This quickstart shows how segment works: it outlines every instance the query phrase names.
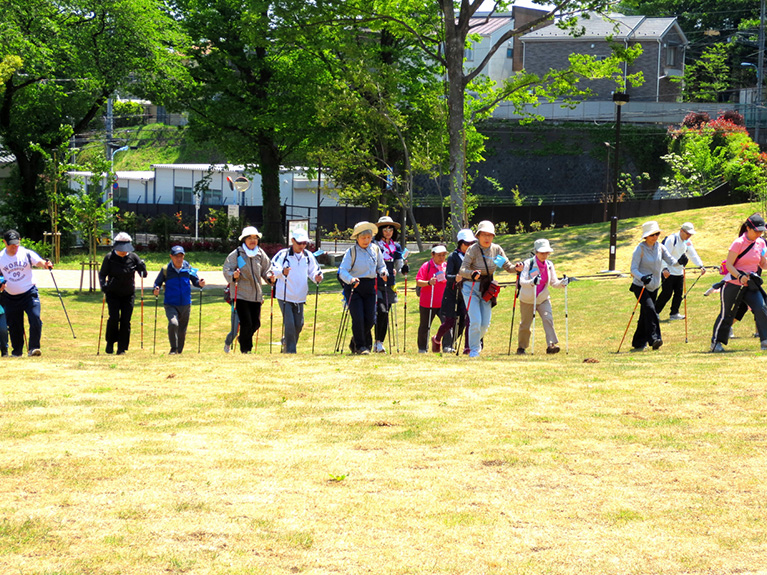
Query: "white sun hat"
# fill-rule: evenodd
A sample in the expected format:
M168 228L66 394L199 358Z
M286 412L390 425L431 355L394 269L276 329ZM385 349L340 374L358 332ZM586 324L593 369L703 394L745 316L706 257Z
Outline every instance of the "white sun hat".
M495 236L495 226L490 220L485 220L478 223L477 234L484 232L489 233Z
M657 221L647 221L642 226L642 238L644 239L649 236L661 231Z
M263 236L257 229L256 227L252 226L246 226L242 231L239 237L240 242L241 241L248 237L252 235L256 235L259 239Z
M305 229L300 228L292 229L291 236L292 239L299 243L309 242L309 238L308 234Z
M534 245L534 251L537 253L549 253L554 252L550 245L549 240L543 238L535 240Z
M466 243L476 242L477 240L473 233L470 229L461 229L457 235L457 241L462 241Z

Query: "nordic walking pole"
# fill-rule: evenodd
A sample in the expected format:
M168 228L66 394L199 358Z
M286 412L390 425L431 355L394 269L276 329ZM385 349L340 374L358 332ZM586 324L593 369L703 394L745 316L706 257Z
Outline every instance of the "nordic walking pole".
M74 339L76 339L72 324L69 317L61 294L59 290L53 273L52 264L46 260L46 263L52 267L48 268L51 274L52 279L63 309L71 331Z
M436 273L434 277L435 283L431 287L430 295L429 314L429 319L427 331L427 351L429 348L432 344L431 339L431 333L432 313L433 305L434 293L436 286Z
M536 309L536 304L534 301L533 306L533 312L532 331L531 354L532 355L534 355L535 345L535 341Z
M684 298L684 304L685 326L685 343L688 343L688 320L687 315L688 317L687 306L687 300L688 299ZM683 290L686 294L686 270L687 269L683 268Z
M199 295L200 293L199 302L199 310L198 331L198 355L201 351L201 326L202 312L202 308L203 288L201 287L198 289L200 290Z
M286 329L285 320L285 314L283 313L282 327L281 336L281 352L284 353L285 351L285 333ZM287 310L288 303L286 295L287 291L287 284L288 276L284 274L284 270L283 273L284 288L283 293L283 301L284 309ZM290 270L289 264L287 268L284 267L282 268ZM276 292L276 284L275 286L275 294ZM284 260L283 264L284 266L285 262ZM271 353L271 346L270 351ZM289 276L289 270L288 273Z
M409 275L405 274L404 285L404 294L403 317L403 353L406 353L407 329L407 286L408 276Z
M619 347L616 353L620 353L620 350L624 341L629 328L633 319L636 309L638 306L646 286L643 285L634 307L622 339L619 345Z
M388 286L384 285L384 304L387 311L387 332L388 338L389 354L393 353L392 346L392 318L391 307L389 306L388 291Z
M273 310L274 298L276 290L276 285L273 285L271 290L270 303L270 338L269 353L272 354L273 332Z
M143 276L140 275L141 293L140 307L141 313L141 329L140 346L143 351L144 329L144 289ZM103 311L102 314L103 317Z
M153 348L153 354L155 354L156 350L156 342L157 320L157 313L159 297L159 294L155 294L155 302L154 325Z
M458 338L458 344L460 344L456 346L456 356L459 356L461 352L461 343L464 335L463 331L467 331L468 327L469 319L469 311L471 302L473 295L473 291L477 280L473 280L470 292L470 295L467 302L465 315L466 319L464 326L464 330L460 330ZM471 344L468 340L468 334L466 334L466 345Z
M234 315L236 312L236 306L238 286L238 280L235 279L234 282L235 287L234 292L234 297L232 301L231 308L231 321L235 320L234 319ZM238 317L237 325L234 338L232 342L232 350L236 346L238 338L239 330L239 319Z
M564 304L565 308L565 313L566 335L566 354L570 353L569 352L569 327L568 304L568 295L569 279L565 286L565 294L564 298L565 302Z
M105 294L103 294L102 301L102 307L99 336L97 351L97 356L100 355L100 349L101 341L103 326L104 315L105 301Z
M513 306L511 322L508 350L507 355L511 355L512 342L514 327L514 322L516 306L518 296L520 288L519 278L519 274L517 274L514 299Z
M319 283L316 284L315 299L315 303L314 316L313 327L312 350L312 355L314 355L315 351L316 328L317 324L318 299L319 289Z

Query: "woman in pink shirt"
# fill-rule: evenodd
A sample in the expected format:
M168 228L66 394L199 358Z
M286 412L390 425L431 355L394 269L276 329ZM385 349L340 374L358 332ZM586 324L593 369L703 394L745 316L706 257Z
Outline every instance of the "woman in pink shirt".
M762 350L767 350L767 310L765 310L765 293L761 286L762 278L756 273L759 268L767 270L767 244L761 236L767 227L761 215L756 213L748 218L741 227L740 236L730 246L726 261L726 266L728 273L725 277L725 283L720 292L720 312L714 325L711 348L711 352L724 352L723 345L727 345L734 315L743 301L751 308L755 318Z
M445 246L440 244L436 244L431 248L432 258L421 266L416 277L416 284L420 289L420 321L418 331L418 343L419 353L427 353L431 324L436 317L438 319L446 284L446 264L447 250Z

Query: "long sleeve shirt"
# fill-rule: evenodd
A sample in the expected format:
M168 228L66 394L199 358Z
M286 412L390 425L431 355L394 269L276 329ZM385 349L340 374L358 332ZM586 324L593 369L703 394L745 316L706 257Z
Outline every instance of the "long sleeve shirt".
M643 286L641 278L652 273L652 281L645 287L649 291L654 291L659 288L662 278L661 271L664 260L669 266L678 264L677 260L673 258L665 247L662 242L657 242L651 247L646 241L642 241L637 246L632 254L631 271L634 285Z
M664 239L663 244L675 260L679 260L683 254L687 254L688 259L693 262L696 266L701 267L704 265L701 259L698 255L690 239L686 241L681 239L679 232L675 232ZM663 266L663 270L668 269L671 275L679 276L683 275L684 266L680 264L674 265L669 265L664 262Z
M487 249L482 248L478 242L469 247L465 255L460 271L460 275L464 278L470 280L472 272L476 270L480 272L482 276L493 275L497 267L493 259L498 255L502 255L506 260L503 265L503 269L510 273L515 273L515 266L507 257L503 249L500 245L494 243Z
M279 251L272 259L271 266L272 273L276 276L275 292L277 299L292 303L303 303L307 300L308 290L307 279L314 281L317 275L322 273L314 255L307 250L303 250L300 254L294 253L291 247ZM289 273L286 278L283 272L284 268L289 268Z
M341 280L347 284L351 284L353 278L364 279L362 278L373 279L378 275L382 275L387 273L387 269L380 248L372 242L365 250L356 244L347 250L338 269L338 273Z

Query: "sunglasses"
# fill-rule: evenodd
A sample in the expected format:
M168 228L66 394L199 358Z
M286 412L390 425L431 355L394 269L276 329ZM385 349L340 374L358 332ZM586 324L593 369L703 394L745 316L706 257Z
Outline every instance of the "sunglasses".
M296 241L295 243L298 245L307 245L308 242L304 241L300 242Z
M647 237L652 237L659 236L661 232L657 232L653 234L651 234Z

